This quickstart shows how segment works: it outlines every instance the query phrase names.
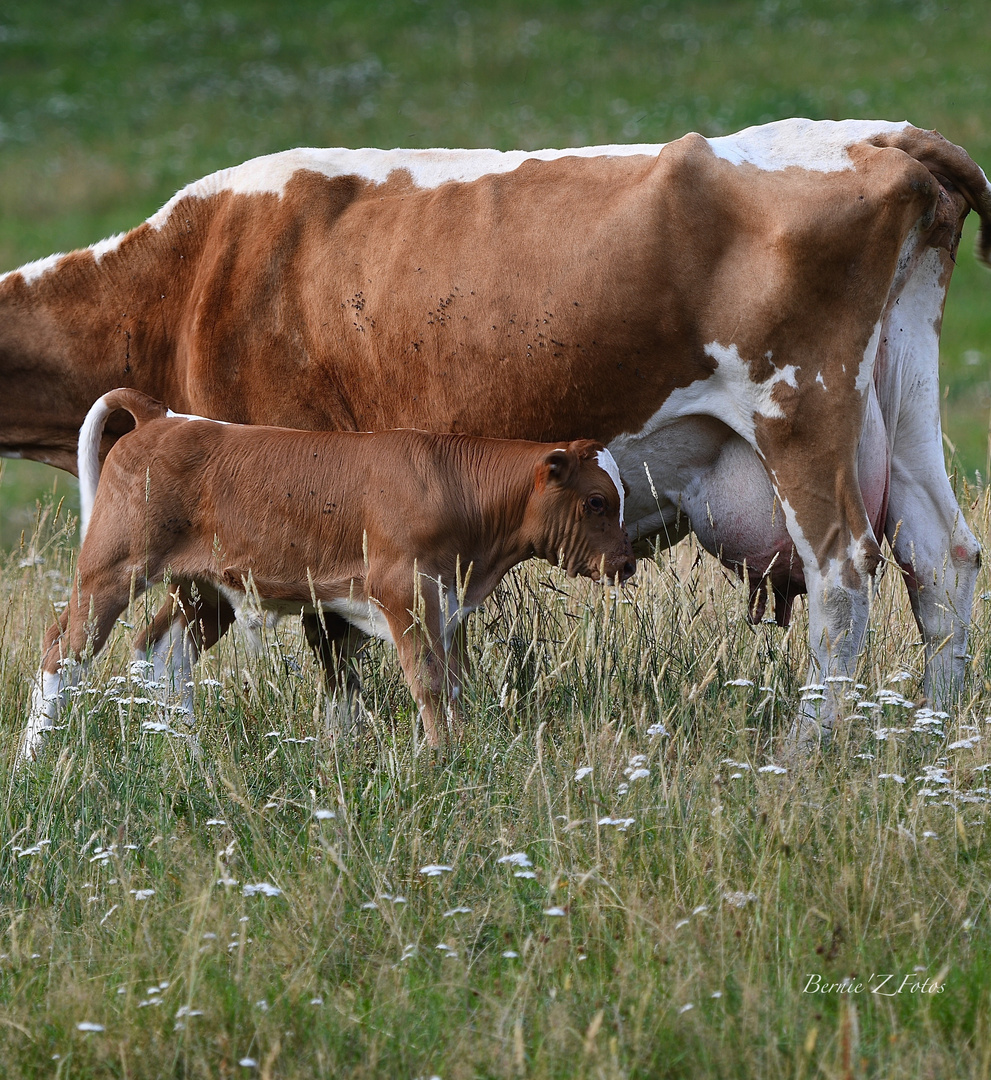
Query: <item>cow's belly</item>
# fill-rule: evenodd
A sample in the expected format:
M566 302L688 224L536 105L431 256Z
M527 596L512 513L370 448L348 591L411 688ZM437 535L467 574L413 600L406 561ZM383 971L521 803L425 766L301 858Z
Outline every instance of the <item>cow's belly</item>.
M752 579L766 574L778 590L793 595L806 589L803 571L767 473L752 446L726 425L710 416L688 416L614 440L610 446L630 491L626 503L627 526L634 543L657 542L666 547L693 530L702 545L726 565L742 574L745 565ZM887 438L876 396L871 390L858 457L859 478L867 514L877 536L882 535L887 500L889 457Z

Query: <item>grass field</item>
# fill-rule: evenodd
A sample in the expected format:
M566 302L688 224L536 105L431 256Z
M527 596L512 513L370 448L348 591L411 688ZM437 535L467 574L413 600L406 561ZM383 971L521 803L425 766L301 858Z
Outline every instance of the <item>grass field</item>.
M836 747L804 767L781 765L775 742L796 705L805 658L804 617L789 631L744 622L745 594L690 547L650 565L617 597L537 566L508 580L475 623L471 642L479 670L467 688L464 741L439 760L413 750L413 709L393 654L376 645L360 661L371 722L360 739L335 743L324 734L316 674L296 628L287 624L253 657L237 638L224 642L197 673L202 760L193 759L177 722L128 671L128 632L122 627L37 765L15 772L11 763L43 627L65 594L72 553L56 525L0 568L0 705L6 738L0 769L0 1058L9 1077L611 1077L980 1077L989 1067L988 779L989 605L978 604L971 697L949 717L917 706L920 654L900 583L888 573L876 603L870 642ZM987 542L990 504L981 497L974 513L976 533Z
M806 623L801 608L791 631L746 624L744 593L689 543L647 564L618 598L536 566L511 576L475 620L465 740L439 761L413 750L413 707L393 654L375 645L360 660L370 727L354 742L333 742L324 731L316 671L295 626L285 622L256 656L234 635L197 669L202 759L193 759L177 722L130 673L123 625L38 765L16 772L13 760L46 625L67 594L75 548L73 483L40 466L11 461L0 478L0 837L0 1077L235 1077L987 1077L991 1071L988 779L991 757L991 582L981 573L967 698L947 717L926 712L919 697L922 647L894 572L883 579L866 651L837 746L804 767L784 767L775 750L803 692ZM385 1L77 4L8 0L0 10L0 268L90 242L141 221L187 180L250 156L295 145L534 146L716 134L787 115L905 118L940 130L991 168L991 8L981 0L789 0L626 3L504 0L489 5ZM946 430L971 526L988 545L989 495L962 478L988 474L991 277L973 261L971 230L956 271L942 335ZM152 603L135 605L127 620L140 627Z

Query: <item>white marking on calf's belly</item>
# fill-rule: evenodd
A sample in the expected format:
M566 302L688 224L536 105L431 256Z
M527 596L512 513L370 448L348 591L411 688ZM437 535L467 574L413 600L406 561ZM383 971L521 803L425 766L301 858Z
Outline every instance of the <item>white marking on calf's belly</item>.
M358 598L343 597L319 603L319 607L325 611L339 616L368 635L379 638L389 643L394 643L388 622L374 601ZM250 602L245 593L226 586L217 586L234 611L238 622L255 638L261 626L249 624L249 613L253 607L254 597ZM314 611L312 603L295 601L275 601L258 596L262 616L271 616L276 622L283 617L297 615L302 611Z
M340 616L363 632L392 644L394 640L387 620L374 601L355 598L342 598L321 603L323 609Z

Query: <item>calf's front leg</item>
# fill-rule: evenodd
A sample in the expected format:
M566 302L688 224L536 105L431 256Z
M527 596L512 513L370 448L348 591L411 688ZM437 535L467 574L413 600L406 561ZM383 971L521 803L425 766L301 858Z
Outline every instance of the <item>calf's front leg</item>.
M49 730L54 727L70 687L77 685L81 677L81 664L88 650L95 656L103 648L117 618L127 607L130 597L130 584L111 568L99 567L91 569L81 562L66 608L45 634L42 660L32 695L32 705L18 752L18 763L22 765L37 758Z
M456 738L460 728L459 705L462 669L465 652L462 624L442 629L440 615L440 602L430 594L429 586L422 600L420 617L415 616L417 599L411 590L407 596L386 603L379 597L406 678L418 706L427 744L434 748L442 746L449 734Z

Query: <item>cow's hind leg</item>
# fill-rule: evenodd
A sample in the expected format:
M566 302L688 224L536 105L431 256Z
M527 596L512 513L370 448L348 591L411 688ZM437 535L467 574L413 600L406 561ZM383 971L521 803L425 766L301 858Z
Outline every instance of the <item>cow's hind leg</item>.
M938 374L939 318L952 264L948 251L927 249L904 289L898 305L892 309L886 324L887 359L882 366L881 401L892 442L890 483L886 532L893 554L902 570L925 649L924 693L938 708L945 708L960 691L966 667L968 630L980 559L980 547L964 520L947 478L943 455Z
M328 695L327 726L329 732L350 735L361 725L360 680L354 664L354 658L367 639L367 635L339 615L327 611L303 614L302 621L307 642L322 667L325 687Z
M924 692L936 708L945 709L961 691L966 668L968 632L980 558L980 546L966 524L946 476L939 439L938 411L934 428L925 429L915 416L907 415L898 430L892 460L887 535L893 554L903 573L915 618L921 631L925 652Z

